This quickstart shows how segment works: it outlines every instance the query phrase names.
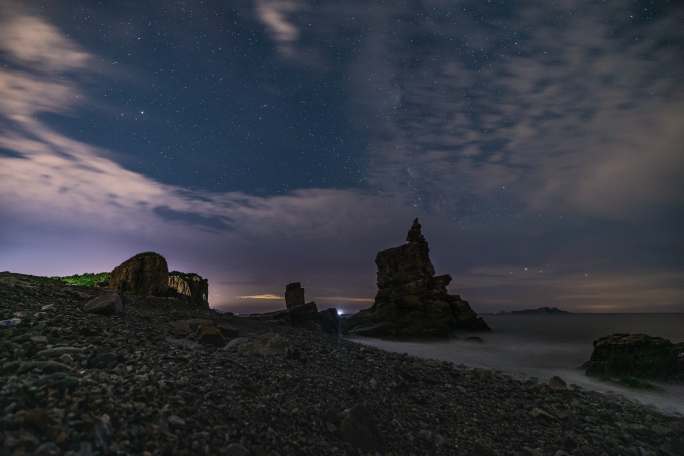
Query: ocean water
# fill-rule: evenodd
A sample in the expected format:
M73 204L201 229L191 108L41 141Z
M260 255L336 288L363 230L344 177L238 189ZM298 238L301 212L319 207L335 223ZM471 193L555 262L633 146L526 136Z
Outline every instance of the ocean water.
M601 381L587 377L579 367L590 358L594 339L613 333L642 333L667 338L674 342L684 342L684 314L570 314L566 315L508 315L483 317L494 330L490 333L464 334L455 339L435 342L416 341L402 342L365 338L353 338L357 342L377 347L389 351L404 353L420 357L451 361L457 364L496 369L509 373L515 377L538 377L542 382L554 375L562 377L566 382L611 395L617 394L656 408L664 413L684 415L684 385L656 384L661 390L636 390ZM468 335L477 335L483 339L482 343L464 340Z

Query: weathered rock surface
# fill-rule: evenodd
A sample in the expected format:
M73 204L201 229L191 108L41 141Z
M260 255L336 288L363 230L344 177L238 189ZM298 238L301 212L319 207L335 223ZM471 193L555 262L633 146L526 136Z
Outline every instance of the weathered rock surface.
M0 454L130 455L337 455L537 455L684 455L684 418L668 417L633 402L576 388L554 390L545 384L522 382L495 371L469 368L382 351L277 321L222 315L192 306L154 306L133 302L120 317L108 318L83 312L82 304L108 290L65 286L57 281L0 272L0 320L21 315L21 324L0 330ZM218 327L230 325L246 338L226 349L174 337L174 321L209 320ZM36 317L49 304L56 308Z
M111 274L108 286L121 292L139 295L162 295L167 292L168 284L168 266L164 257L154 252L145 252L136 255L122 263L113 270Z
M208 280L195 273L186 273L175 271L171 271L168 276L168 287L179 295L185 298L189 303L205 308L209 308L208 297Z
M643 334L613 334L594 341L594 349L590 359L584 366L588 375L603 377L622 377L627 376L641 378L671 381L684 381L684 343L674 344L669 340L658 337L654 337Z
M455 330L490 330L487 325L460 296L448 294L447 287L451 280L449 275L435 276L434 268L429 257L429 246L422 233L420 224L417 218L408 232L406 244L379 252L376 258L378 291L372 307L343 320L343 329L350 334L370 336L409 337L445 337Z
M123 311L123 304L120 295L117 293L108 293L94 298L84 304L83 309L86 312L90 313L107 315L118 314Z

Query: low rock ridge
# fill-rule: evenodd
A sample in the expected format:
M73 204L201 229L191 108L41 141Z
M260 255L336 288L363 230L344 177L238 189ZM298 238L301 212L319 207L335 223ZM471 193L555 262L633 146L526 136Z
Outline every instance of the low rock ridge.
M378 289L373 306L343 320L343 331L353 335L388 337L446 337L455 330L487 331L490 327L471 308L469 304L458 295L450 295L446 289L451 280L449 275L435 275L435 270L429 256L429 246L423 234L419 220L415 219L407 235L407 242L403 245L379 252L376 257Z
M632 377L665 381L684 382L684 343L674 344L669 340L644 334L622 334L618 333L597 339L593 344L594 349L590 359L584 365L587 375L599 377Z

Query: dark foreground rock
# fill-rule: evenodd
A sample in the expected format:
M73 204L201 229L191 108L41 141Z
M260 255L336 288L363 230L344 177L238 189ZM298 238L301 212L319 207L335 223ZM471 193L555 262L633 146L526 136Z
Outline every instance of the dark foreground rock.
M386 337L447 337L455 330L469 330L473 331L490 330L487 325L460 296L448 294L447 287L451 280L449 275L435 276L435 271L429 256L429 246L421 231L421 226L417 218L408 232L406 244L379 252L376 257L378 290L372 307L343 320L343 328L345 332L355 335Z
M57 281L0 272L0 319L20 318L18 325L0 330L0 454L133 455L435 455L684 455L684 422L630 402L575 388L517 381L501 373L389 353L297 327L283 321L226 316L190 305L127 305L123 314L107 315L84 313L83 304L108 290L64 286ZM198 342L200 328L218 328L225 346Z
M684 343L674 344L666 339L640 334L614 334L594 341L594 348L591 358L584 366L588 375L603 377L633 377L659 380L684 382Z

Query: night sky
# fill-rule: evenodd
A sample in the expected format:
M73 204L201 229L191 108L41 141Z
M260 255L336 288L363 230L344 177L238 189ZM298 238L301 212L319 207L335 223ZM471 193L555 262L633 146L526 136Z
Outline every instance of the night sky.
M105 271L140 251L155 250L167 257L171 269L196 272L209 278L211 305L242 312L277 309L286 283L300 280L321 309L334 304L348 312L370 305L375 292L375 253L403 242L413 217L420 217L437 271L453 275L452 288L481 312L549 305L582 312L684 312L684 7L676 1L483 1L434 0L342 1L267 0L241 1L0 1L0 270L45 275Z

